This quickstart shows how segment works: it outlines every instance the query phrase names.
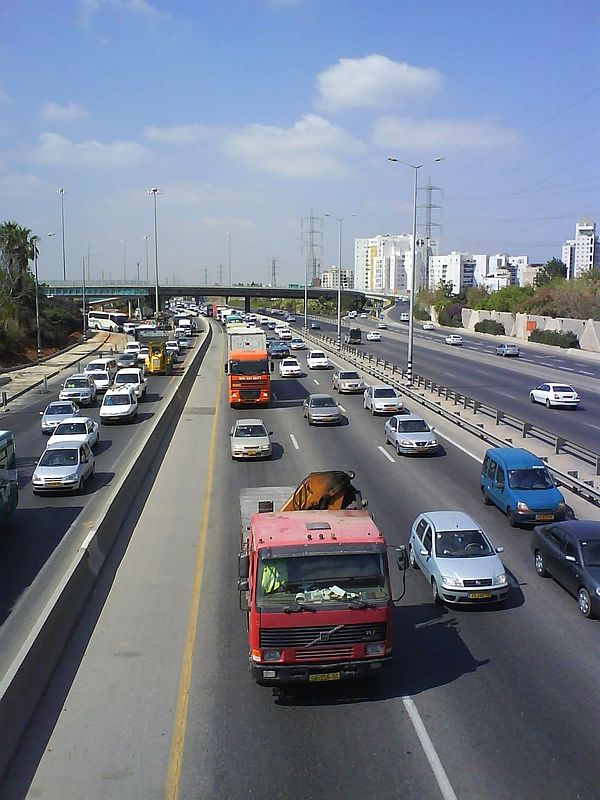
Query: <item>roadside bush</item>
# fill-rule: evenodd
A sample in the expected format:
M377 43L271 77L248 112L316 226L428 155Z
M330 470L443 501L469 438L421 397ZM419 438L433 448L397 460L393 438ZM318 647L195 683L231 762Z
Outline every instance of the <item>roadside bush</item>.
M462 327L462 310L464 305L460 303L452 303L442 307L439 312L439 324L445 326L458 327Z
M553 345L562 348L568 348L579 349L579 342L575 333L571 331L563 332L536 329L531 332L529 337L529 341Z
M425 321L429 321L431 318L429 310L419 305L415 305L414 310L414 319Z
M503 324L493 320L487 319L475 324L474 328L475 332L497 335L505 335L505 328Z

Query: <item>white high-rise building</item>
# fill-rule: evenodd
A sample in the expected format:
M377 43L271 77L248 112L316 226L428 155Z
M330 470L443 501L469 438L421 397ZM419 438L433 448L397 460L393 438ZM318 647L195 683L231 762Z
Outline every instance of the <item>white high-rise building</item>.
M469 288L475 285L475 272L478 262L473 255L453 251L447 255L433 255L429 257L428 273L429 279L428 285L431 290L435 290L441 282L452 285L453 294ZM481 260L478 266L481 270Z
M338 267L332 266L329 270L323 271L321 275L321 287L331 289L338 287ZM354 274L353 270L342 268L341 271L341 289L354 289Z
M567 265L567 278L575 278L592 269L600 269L600 238L596 234L596 224L590 220L579 220L576 225L575 239L566 241L562 248L562 261Z
M355 260L354 281L356 290L402 295L410 293L411 287L412 253L411 247L412 236L408 234L396 235L385 234L369 238L355 239ZM425 247L417 247L415 270L417 288L421 286L425 278Z
M435 290L441 281L452 284L454 293L465 290L474 286L481 286L493 291L520 282L520 276L528 265L528 256L512 256L505 254L497 254L493 255L462 253L454 251L448 255L442 256L430 256L428 264L428 286L431 290Z

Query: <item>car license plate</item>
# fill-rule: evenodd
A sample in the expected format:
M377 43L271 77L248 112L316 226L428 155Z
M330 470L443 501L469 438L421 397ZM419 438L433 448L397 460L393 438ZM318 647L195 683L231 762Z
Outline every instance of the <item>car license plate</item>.
M249 450L245 452L248 454L246 455L252 455L250 456L256 455L257 450Z
M535 516L537 522L538 521L551 521L555 518L553 514L539 514Z
M471 599L487 599L492 597L492 593L490 592L474 592L468 594L468 598Z
M309 676L309 682L319 682L341 680L341 674L342 673L338 672L331 673L315 674Z
M62 482L60 481L51 481L46 483L46 486L52 488L57 488L62 486Z

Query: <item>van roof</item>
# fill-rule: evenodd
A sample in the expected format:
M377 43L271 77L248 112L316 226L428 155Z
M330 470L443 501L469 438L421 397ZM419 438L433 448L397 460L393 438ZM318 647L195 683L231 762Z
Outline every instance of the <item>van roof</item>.
M538 456L523 448L513 448L507 447L505 448L492 448L487 450L486 455L496 459L500 459L506 462L512 468L525 468L533 466L539 466L543 461Z

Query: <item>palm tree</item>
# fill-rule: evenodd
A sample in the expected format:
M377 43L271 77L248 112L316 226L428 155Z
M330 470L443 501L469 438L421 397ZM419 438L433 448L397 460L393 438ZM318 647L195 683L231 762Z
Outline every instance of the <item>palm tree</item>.
M28 262L34 258L37 249L36 238L32 236L30 229L21 226L14 222L6 221L0 225L0 301L5 322L11 315L18 323L20 314L20 304L23 297L31 291L31 281L27 279L29 272Z

